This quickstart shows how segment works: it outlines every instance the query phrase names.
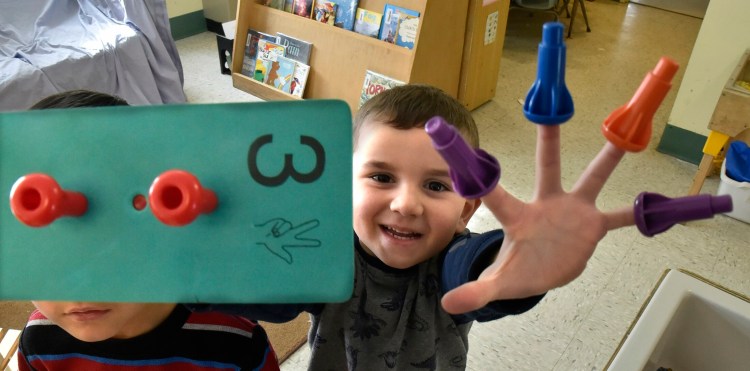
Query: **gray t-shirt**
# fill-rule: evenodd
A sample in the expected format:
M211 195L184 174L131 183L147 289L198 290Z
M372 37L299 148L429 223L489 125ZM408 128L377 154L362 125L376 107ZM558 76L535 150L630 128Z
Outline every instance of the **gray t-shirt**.
M310 370L342 370L342 365L347 365L349 370L425 369L434 370L465 369L468 348L468 333L472 322L457 325L453 318L443 310L440 303L441 293L439 289L439 258L435 257L417 266L404 270L390 269L368 260L375 259L360 253L356 255L354 292L351 299L341 304L326 304L321 313L312 316L312 325L308 340L311 347Z

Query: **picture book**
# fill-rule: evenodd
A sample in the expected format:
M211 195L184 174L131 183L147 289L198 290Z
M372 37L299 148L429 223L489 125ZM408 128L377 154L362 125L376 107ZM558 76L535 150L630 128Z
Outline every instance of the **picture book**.
M311 18L311 14L312 10L313 0L293 0L292 9L292 13L307 18Z
M265 4L266 6L281 10L283 10L284 4L284 0L265 0Z
M404 82L373 71L367 70L365 76L364 82L360 97L359 107L360 107L371 98L379 93L397 86L404 85Z
M401 13L400 19L397 33L395 43L397 45L405 47L413 50L418 30L419 22L419 14L415 16L411 14Z
M357 11L353 29L356 32L370 37L377 38L380 28L382 18L382 14L362 8L358 8Z
M294 0L284 0L284 5L283 10L290 13L292 12L292 8L293 6Z
M270 63L276 60L278 56L284 56L285 47L274 42L261 39L258 42L258 54L256 60L256 66L253 78L258 81L263 82L266 80L266 76L270 67Z
M388 11L384 11L382 19L382 25L380 29L378 39L391 43L395 43L396 34L398 30L399 19L398 14L393 12L393 8Z
M408 30L414 30L411 40L411 44L413 48L413 42L416 37L416 32L418 24L419 12L390 4L386 4L384 8L383 17L383 24L380 31L379 39L391 43L396 43L399 29L402 22L406 21L407 25L405 29L404 43L408 43L410 34Z
M336 13L335 21L334 26L341 28L348 30L353 30L355 18L356 13L359 0L330 0L338 5Z
M295 68L295 60L281 56L277 56L276 60L270 62L264 82L268 85L272 86L277 89L287 93L290 93L291 84Z
M309 73L310 67L309 65L300 62L296 62L296 64L290 88L291 94L298 97L302 98L306 85Z
M336 13L338 6L337 4L331 1L325 0L317 0L313 7L313 19L322 23L334 25L335 21Z
M285 46L285 56L305 64L309 64L312 48L312 43L300 39L281 33L277 33L278 39L278 44Z
M266 40L276 42L277 38L275 36L250 29L248 29L247 39L245 49L245 53L243 59L243 63L241 73L244 75L252 78L254 76L257 54L259 40L263 39Z

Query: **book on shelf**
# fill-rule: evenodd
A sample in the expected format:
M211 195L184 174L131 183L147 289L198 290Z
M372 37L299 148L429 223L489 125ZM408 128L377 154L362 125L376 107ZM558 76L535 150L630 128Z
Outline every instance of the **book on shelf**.
M271 61L265 79L264 83L284 92L290 93L291 83L293 78L296 62L295 60L282 56L277 56L275 61Z
M335 22L336 12L338 5L331 1L327 0L318 0L314 2L313 10L313 14L312 18L318 22L325 23L333 26Z
M405 85L405 82L393 78L367 69L360 97L359 106L360 107L371 98L379 93L392 88L396 86Z
M336 16L334 26L341 28L348 30L353 30L355 18L356 13L359 0L329 0L337 4Z
M285 48L284 46L271 41L261 39L258 42L258 55L257 55L255 71L253 77L256 81L265 82L268 71L271 67L271 62L276 61L277 57L284 55Z
M296 62L295 68L290 88L291 94L298 97L302 98L305 90L310 69L310 66L306 64L300 62Z
M252 29L248 29L247 37L241 72L244 75L253 78L255 71L258 46L258 42L262 39L275 42L277 41L276 36L261 32Z
M311 18L312 7L313 5L313 0L293 0L292 9L292 13L307 18Z
M382 18L382 14L362 8L358 8L355 19L353 29L356 32L370 37L377 38L379 33Z
M305 64L309 64L312 48L312 43L287 35L279 32L277 33L278 39L277 43L281 45L285 46L285 56Z
M294 0L284 0L284 4L283 9L286 13L287 12L291 13L292 11Z
M419 21L419 17L418 12L416 16L408 14L402 14L399 24L398 31L396 37L395 44L401 46L405 47L409 49L413 49L416 40L416 36L418 31Z
M284 6L284 0L265 0L264 2L266 6L281 10L283 10Z
M383 25L380 31L379 39L387 42L392 43L412 49L415 41L419 22L420 13L416 11L391 4L386 4L383 13ZM398 32L402 32L402 36L399 40Z

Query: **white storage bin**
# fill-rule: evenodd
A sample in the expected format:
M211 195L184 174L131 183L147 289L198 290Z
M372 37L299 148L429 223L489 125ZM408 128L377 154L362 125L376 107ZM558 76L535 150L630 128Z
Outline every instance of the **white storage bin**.
M684 371L723 370L750 370L750 299L685 270L668 270L652 295L647 301L605 369L607 371L654 371L661 367Z
M719 195L730 195L733 203L733 211L725 214L726 215L750 224L750 183L746 182L740 182L730 178L726 174L726 160L722 165L720 177L721 181L717 193Z

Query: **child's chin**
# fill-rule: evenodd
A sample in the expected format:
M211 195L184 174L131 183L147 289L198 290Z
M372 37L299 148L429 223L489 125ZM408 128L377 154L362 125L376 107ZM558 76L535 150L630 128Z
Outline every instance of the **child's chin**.
M413 259L405 259L393 258L383 259L381 258L380 260L389 267L399 269L407 269L412 267L420 263L420 262Z
M74 331L70 332L72 336L81 341L90 343L95 342L104 341L113 337L109 334L105 334L96 332L82 331Z

